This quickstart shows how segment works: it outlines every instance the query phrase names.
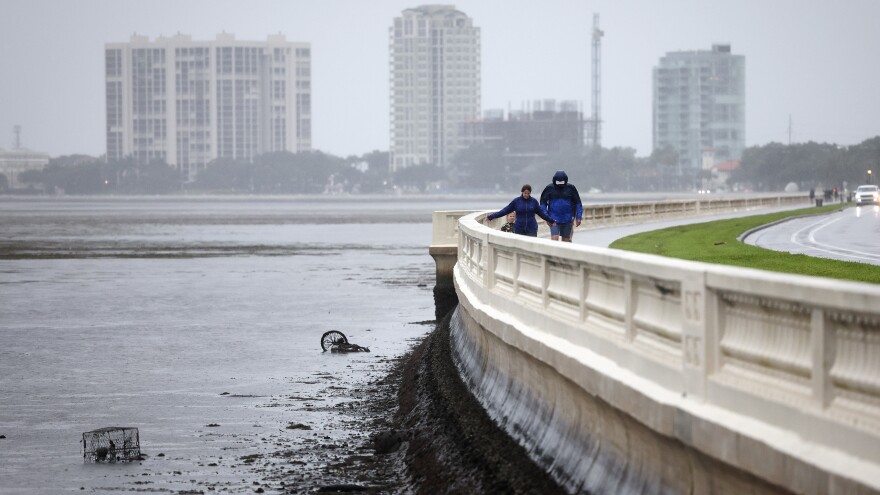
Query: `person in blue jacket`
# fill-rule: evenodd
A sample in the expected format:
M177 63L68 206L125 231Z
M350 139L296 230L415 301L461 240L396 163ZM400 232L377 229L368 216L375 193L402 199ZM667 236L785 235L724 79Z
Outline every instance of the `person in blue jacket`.
M558 240L561 235L563 242L572 242L573 224L578 227L581 223L583 212L583 206L577 188L573 185L568 183L568 175L562 170L555 172L552 183L546 186L540 197L540 205L556 224L551 226L551 240Z
M534 217L537 215L552 225L553 221L542 209L537 200L531 197L532 187L528 184L524 184L521 189L521 196L514 199L504 208L487 216L488 221L499 217L504 216L511 212L516 212L516 218L513 228L513 233L537 237L538 225Z

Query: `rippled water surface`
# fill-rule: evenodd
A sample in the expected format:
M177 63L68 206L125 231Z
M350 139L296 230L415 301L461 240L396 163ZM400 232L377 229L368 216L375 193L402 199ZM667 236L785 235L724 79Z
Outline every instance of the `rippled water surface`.
M340 425L335 410L349 399L351 389L361 387L432 328L434 265L427 251L431 236L430 214L437 209L498 208L500 201L480 202L445 201L286 199L116 199L0 199L0 436L0 493L53 493L67 491L238 491L251 488L259 476L247 456L291 445L303 447L319 438L340 438L358 425ZM84 464L82 459L81 433L106 426L138 426L146 461L118 465ZM352 342L371 348L371 353L341 355L320 352L319 335L330 329L342 330ZM286 429L293 423L313 429Z

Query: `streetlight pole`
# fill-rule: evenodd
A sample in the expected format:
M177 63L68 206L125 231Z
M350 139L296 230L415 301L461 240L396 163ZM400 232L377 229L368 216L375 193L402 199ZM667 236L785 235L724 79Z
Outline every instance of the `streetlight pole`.
M867 183L869 184L873 184L872 177L872 169L868 169L867 172Z

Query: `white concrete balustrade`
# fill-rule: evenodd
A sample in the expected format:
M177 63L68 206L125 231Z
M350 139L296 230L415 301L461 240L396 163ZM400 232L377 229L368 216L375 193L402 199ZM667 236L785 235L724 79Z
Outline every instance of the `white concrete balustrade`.
M460 306L483 330L577 386L586 396L599 398L660 435L672 438L727 465L795 493L874 493L880 491L880 286L698 263L609 249L587 247L501 233L482 224L486 213L437 212L434 219L456 219L457 232L441 221L446 234L435 232L435 243L457 237L458 259L453 273ZM585 217L593 222L618 223L746 208L745 203L683 201L586 207ZM779 205L791 198L753 198L750 206ZM553 416L577 424L576 412L554 411ZM523 433L519 440L539 444L549 440ZM561 448L577 451L576 446L541 444L538 451ZM571 462L568 468L567 480L579 475ZM535 390L526 395L538 397L552 392ZM516 378L516 368L497 370ZM536 381L523 376L523 384ZM553 442L567 442L555 436Z

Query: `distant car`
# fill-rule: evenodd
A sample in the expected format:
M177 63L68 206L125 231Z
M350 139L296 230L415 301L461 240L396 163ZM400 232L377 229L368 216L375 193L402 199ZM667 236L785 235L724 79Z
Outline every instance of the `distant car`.
M864 204L876 204L880 205L880 188L875 185L861 185L856 190L854 194L854 200L857 206L860 206Z

